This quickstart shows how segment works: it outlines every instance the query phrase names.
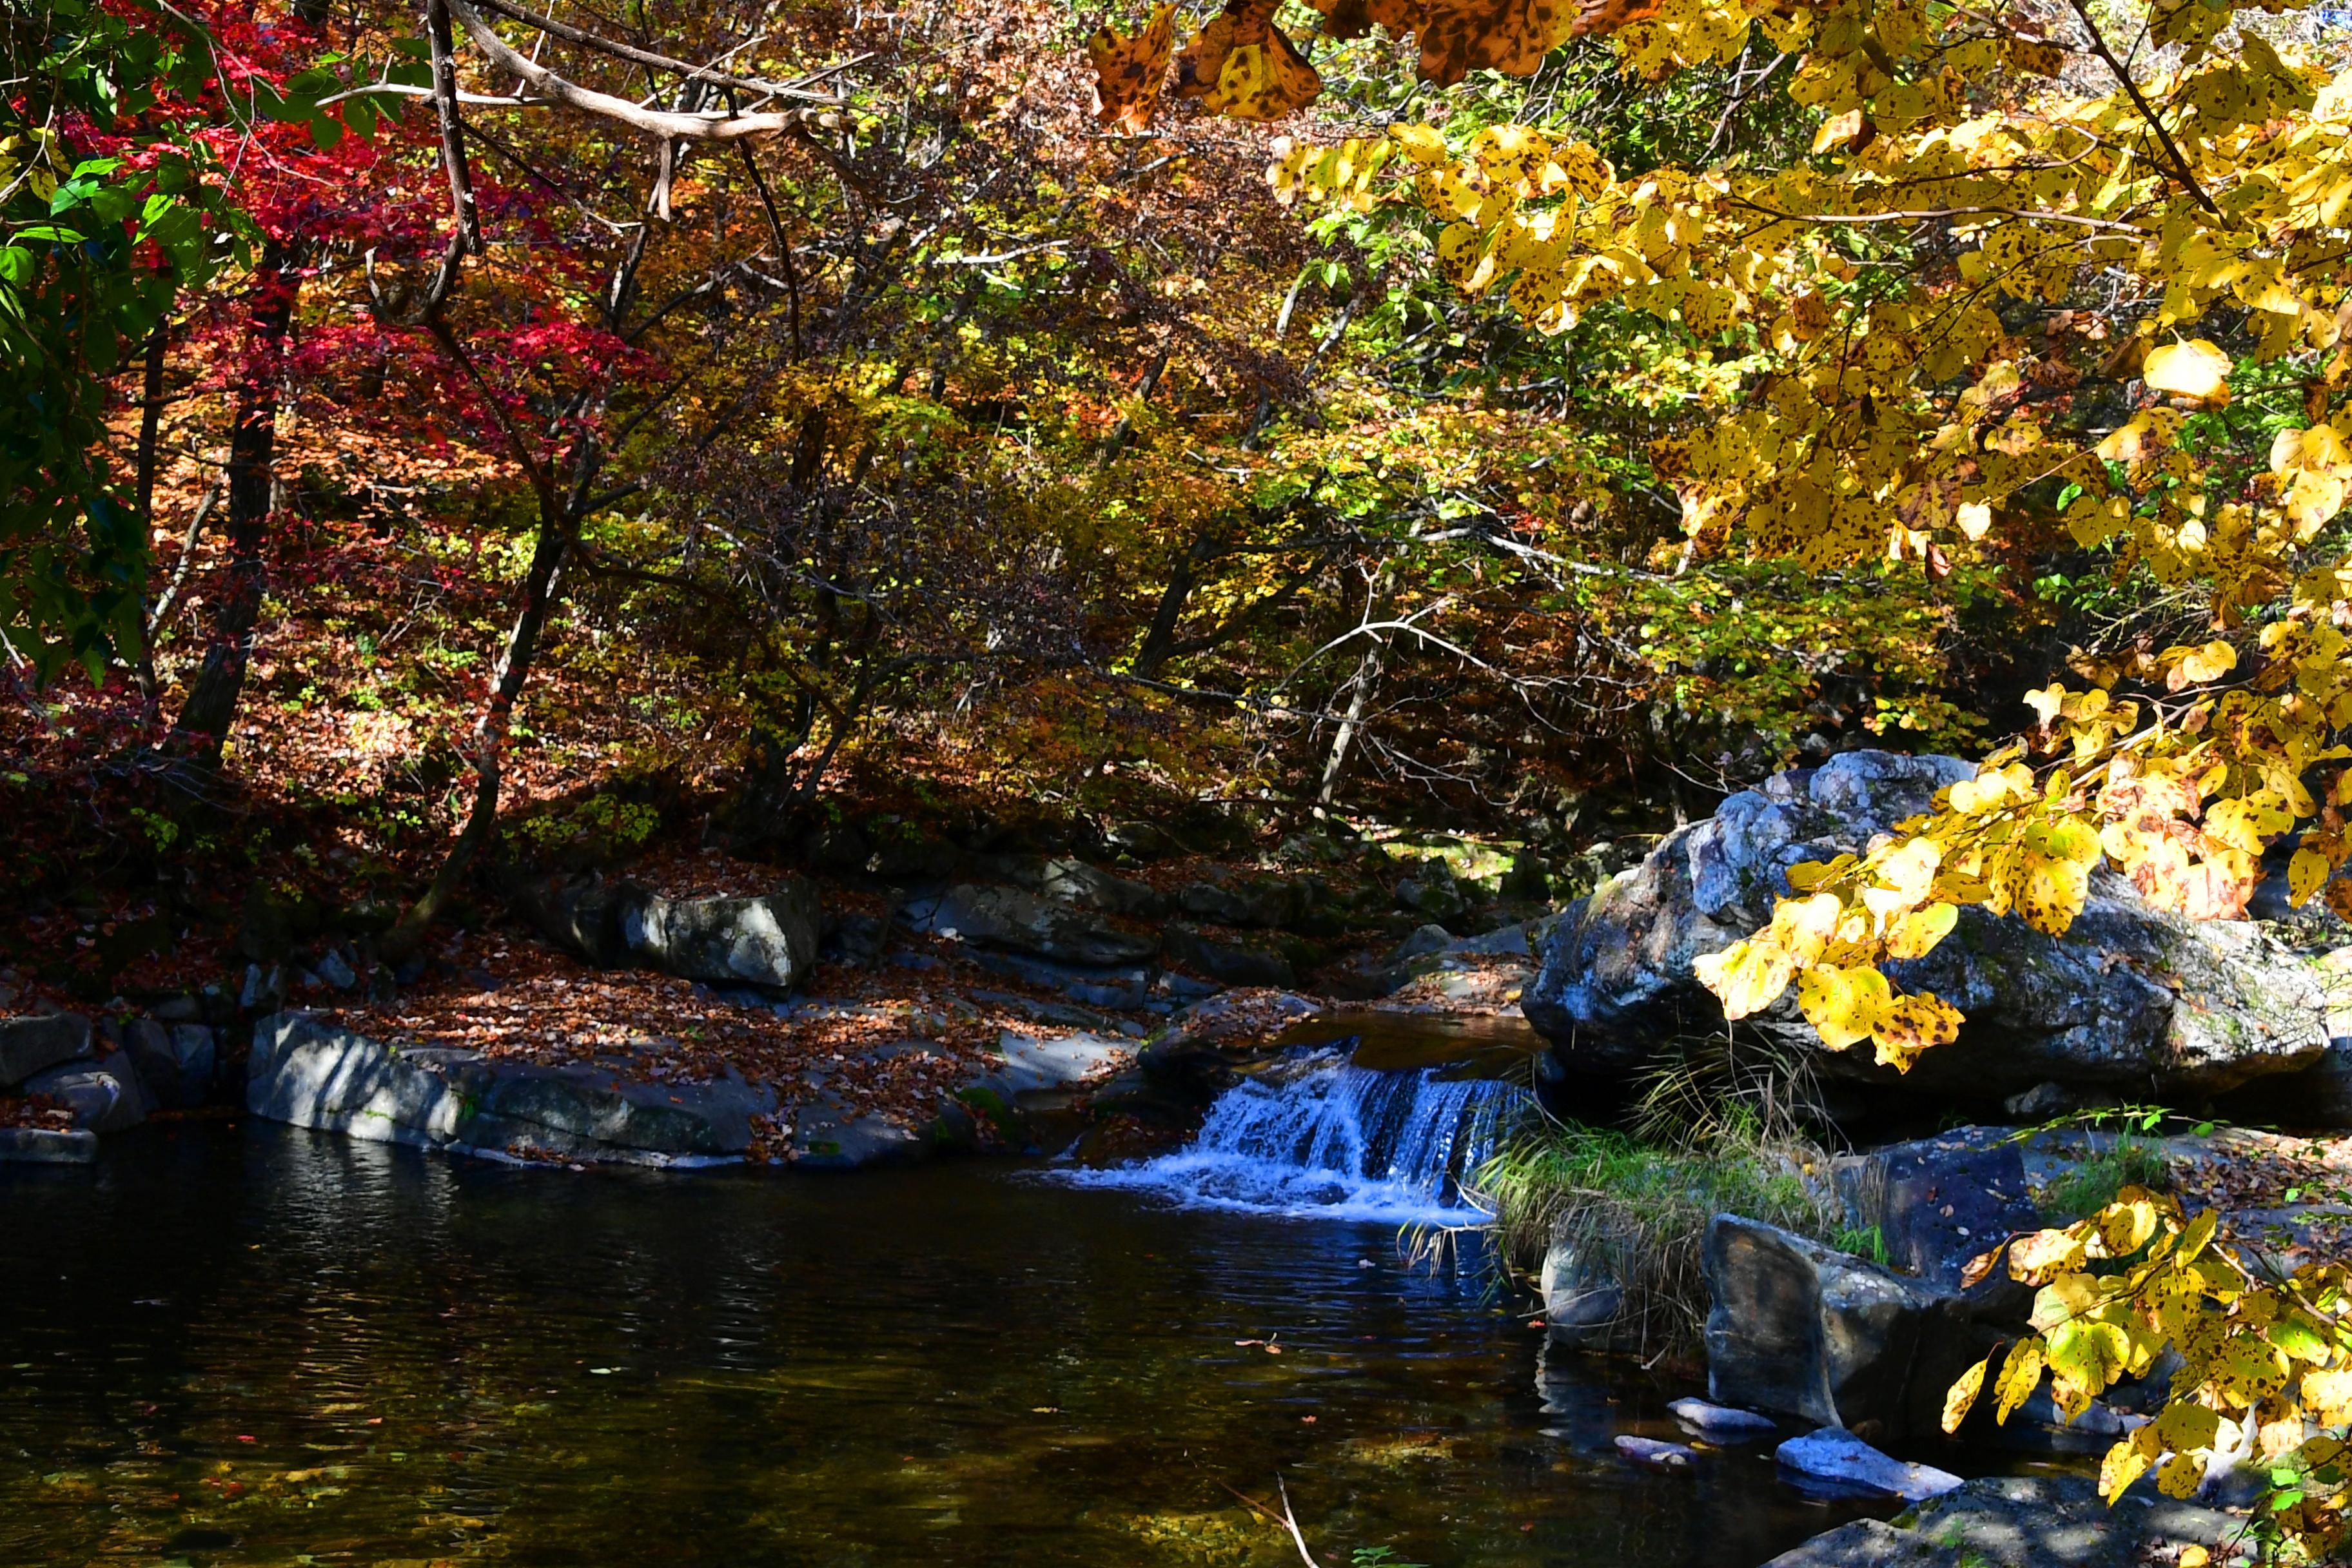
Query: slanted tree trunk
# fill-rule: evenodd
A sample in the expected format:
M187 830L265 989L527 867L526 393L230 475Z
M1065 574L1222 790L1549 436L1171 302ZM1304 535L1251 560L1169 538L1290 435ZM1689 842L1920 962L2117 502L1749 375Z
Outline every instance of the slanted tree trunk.
M256 278L237 384L236 410L226 471L228 564L224 587L215 600L205 660L173 728L177 742L207 766L217 764L240 698L267 582L265 552L273 491L275 440L286 348L299 279L286 248L274 239L266 242Z

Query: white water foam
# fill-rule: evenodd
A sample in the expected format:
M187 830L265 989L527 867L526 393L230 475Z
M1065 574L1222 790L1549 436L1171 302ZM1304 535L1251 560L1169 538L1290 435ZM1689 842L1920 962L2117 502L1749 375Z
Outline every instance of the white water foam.
M1486 1215L1463 1200L1458 1183L1482 1162L1531 1100L1527 1089L1496 1079L1441 1079L1433 1069L1379 1071L1337 1063L1320 1067L1281 1085L1249 1079L1222 1094L1190 1144L1174 1153L1108 1169L1061 1168L1050 1178L1074 1185L1128 1189L1157 1194L1184 1206L1286 1215L1451 1226L1482 1223Z

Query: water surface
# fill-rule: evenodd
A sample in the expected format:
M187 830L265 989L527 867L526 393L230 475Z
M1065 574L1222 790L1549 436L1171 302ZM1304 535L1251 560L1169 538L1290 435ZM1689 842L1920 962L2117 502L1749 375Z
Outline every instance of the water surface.
M1691 1480L1629 1469L1609 1447L1617 1431L1664 1433L1663 1402L1688 1389L1567 1358L1547 1376L1538 1334L1491 1298L1475 1248L1438 1273L1403 1264L1394 1226L1184 1209L1134 1192L1075 1189L983 1163L835 1179L747 1171L672 1174L500 1168L261 1125L180 1124L113 1140L94 1170L0 1167L0 1564L716 1564L1296 1565L1296 1552L1224 1489L1270 1499L1281 1476L1318 1556L1339 1566L1361 1547L1433 1565L1594 1564L1747 1568L1846 1515L1780 1487L1762 1453L1725 1453Z

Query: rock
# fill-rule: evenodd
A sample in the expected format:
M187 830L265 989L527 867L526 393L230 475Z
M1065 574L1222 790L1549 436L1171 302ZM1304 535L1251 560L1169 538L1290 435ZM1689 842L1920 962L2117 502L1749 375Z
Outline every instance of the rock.
M182 1023L167 1026L151 1018L132 1021L124 1030L124 1047L156 1109L183 1110L200 1105L208 1098L216 1060L215 1040L212 1030L200 1024Z
M1890 1262L1942 1292L1958 1292L1968 1263L2013 1232L2039 1229L2046 1221L2032 1195L2021 1147L2007 1128L1968 1127L1834 1161L1832 1176L1853 1228L1878 1231ZM2033 1293L2000 1269L1963 1294L1976 1315L1990 1320L2022 1319Z
M1108 967L1147 961L1158 953L1159 942L1106 924L1101 918L1014 887L959 884L934 899L919 900L906 905L904 922L913 931L950 937L978 946L1030 954L1064 963Z
M900 1127L877 1114L855 1114L829 1100L802 1109L794 1125L794 1165L808 1170L849 1170L910 1163L929 1157L934 1147L932 1140Z
M1151 824L1141 822L1128 822L1114 825L1104 831L1104 842L1117 853L1137 860L1161 858L1184 853L1182 846L1167 831Z
M1776 1430L1779 1424L1769 1416L1687 1396L1670 1403L1668 1408L1679 1421L1716 1441L1733 1441L1756 1437Z
M1045 1038L1006 1030L1000 1032L997 1048L1003 1064L978 1081L1010 1101L1016 1101L1019 1095L1039 1091L1065 1089L1109 1076L1135 1064L1136 1055L1132 1042L1085 1033Z
M341 951L330 948L316 964L316 972L320 979L338 990L349 991L358 984L359 977Z
M659 1163L737 1156L750 1145L751 1117L774 1110L773 1092L730 1081L688 1084L645 1081L589 1066L551 1067L489 1059L469 1051L429 1047L404 1049L373 1041L314 1014L289 1011L257 1023L248 1072L247 1106L256 1116L375 1142L602 1159Z
M1073 1001L1090 1007L1131 1008L1143 1005L1153 990L1154 976L1143 967L1097 967L1061 963L1020 952L971 950L964 955L975 967L1026 984L1060 991Z
M1414 959L1443 953L1454 946L1457 939L1443 925L1429 923L1416 927L1391 953L1389 962L1393 964L1405 963Z
M626 881L612 881L592 873L541 878L509 873L500 882L510 907L550 941L601 967L615 967L630 963L631 955L622 927L623 913L644 900L645 890Z
M274 964L267 968L257 962L247 966L238 994L238 1006L248 1012L264 1012L276 1009L283 1000L286 987L283 970Z
M1253 943L1222 941L1181 922L1171 922L1165 931L1163 954L1170 963L1186 965L1226 984L1288 988L1297 984L1291 960L1280 951Z
M0 1127L0 1163L61 1164L89 1164L97 1158L99 1142L96 1133L82 1129L64 1130L24 1127Z
M2303 1070L2259 1079L2240 1090L2225 1103L2231 1120L2275 1123L2281 1127L2300 1130L2336 1130L2352 1128L2352 1035L2337 1033L2316 1061Z
M685 978L720 983L737 982L785 990L803 983L816 963L821 923L814 885L796 877L785 879L774 892L752 897L671 900L652 893L623 906L620 916L621 935L629 952L638 961Z
M1441 867L1425 872L1421 877L1403 879L1395 887L1396 906L1438 921L1459 918L1467 908L1466 900L1454 879Z
M1624 1321L1624 1293L1622 1284L1609 1270L1591 1265L1578 1238L1564 1230L1556 1232L1542 1261L1538 1286L1548 1335L1552 1342L1570 1349L1603 1350L1616 1342L1622 1331L1632 1326Z
M1148 884L1119 877L1076 858L1025 856L983 857L976 868L986 875L1070 907L1143 919L1156 919L1167 914L1171 901L1167 896Z
M1704 1268L1714 1304L1703 1332L1708 1363L1708 1397L1715 1402L1788 1414L1822 1425L1852 1427L1869 1420L1898 1434L1911 1424L1915 1367L1941 1364L1941 1354L1922 1355L1924 1339L1932 1337L1931 1353L1948 1337L1942 1299L1921 1284L1857 1258L1757 1221L1722 1214L1711 1220L1703 1247Z
M1525 849L1517 855L1500 879L1498 889L1501 898L1517 900L1539 901L1550 897L1551 885L1541 859L1532 849Z
M180 995L158 1004L151 1011L151 1016L159 1022L167 1024L199 1023L205 1019L203 999L194 995Z
M1306 900L1301 898L1305 879L1289 881L1277 878L1250 878L1229 883L1212 880L1199 880L1181 888L1176 897L1176 906L1186 915L1214 925L1229 927L1279 927L1292 923Z
M1916 1090L1992 1100L2049 1082L2142 1097L2194 1098L2315 1063L2326 1047L2323 998L2315 977L2252 922L2193 921L2150 909L2124 879L2095 871L2088 905L2063 942L1974 906L1961 911L1959 927L1926 958L1889 966L1898 991L1933 990L1968 1015L1958 1040L1924 1053L1903 1083ZM1603 884L1546 944L1542 970L1526 994L1525 1011L1572 1068L1626 1073L1651 1063L1662 1040L1720 1030L1721 1006L1694 978L1693 961L1747 936L1768 921L1790 865L1864 848L1870 837L1929 808L1936 791L1973 773L1959 759L1857 751L1728 798L1714 817L1672 834L1634 870ZM1885 1085L1900 1079L1863 1052L1827 1052L1797 1011L1794 989L1747 1024L1810 1058L1823 1075Z
M1695 1468L1698 1456L1695 1450L1685 1445L1629 1435L1619 1435L1612 1440L1617 1451L1630 1460L1647 1468L1671 1473L1686 1473Z
M1822 1489L1852 1495L1885 1496L1919 1503L1962 1486L1962 1478L1932 1467L1894 1459L1845 1430L1827 1427L1783 1442L1774 1450L1778 1464Z
M91 1037L89 1018L75 1012L0 1018L0 1089L13 1089L37 1073L89 1055Z
M69 1108L78 1128L101 1135L125 1131L144 1121L150 1110L148 1097L128 1054L110 1051L89 1062L69 1062L31 1076L22 1086L26 1093L42 1096Z
M404 1049L382 1045L306 1011L273 1014L257 1022L248 1068L247 1106L253 1115L299 1127L340 1131L362 1140L436 1147L454 1142L467 1112L463 1091L447 1075L456 1061L477 1059L473 1053L429 1048Z
M1926 1500L1894 1525L1868 1519L1835 1529L1771 1560L1764 1568L2137 1568L2175 1562L2185 1545L2207 1548L2218 1566L2234 1559L2224 1544L2241 1537L2244 1521L2225 1513L2156 1495L2143 1481L2110 1509L2098 1497L2095 1481L2084 1476L2039 1475L1973 1479Z

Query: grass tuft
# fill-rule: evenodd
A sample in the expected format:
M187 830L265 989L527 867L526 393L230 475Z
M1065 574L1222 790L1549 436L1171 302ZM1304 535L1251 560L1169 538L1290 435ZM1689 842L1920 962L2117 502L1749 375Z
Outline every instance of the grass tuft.
M1519 1268L1534 1271L1553 1245L1563 1242L1576 1252L1587 1277L1615 1279L1624 1296L1613 1340L1647 1358L1696 1352L1709 1302L1701 1260L1705 1231L1715 1214L1731 1212L1827 1242L1835 1238L1842 1219L1827 1183L1828 1154L1787 1117L1774 1119L1750 1096L1737 1093L1713 1098L1682 1095L1683 1110L1704 1106L1705 1114L1674 1119L1637 1114L1633 1124L1653 1136L1549 1121L1521 1132L1475 1173L1473 1194L1493 1215L1493 1228L1504 1257ZM1659 1139L1657 1130L1681 1129Z

